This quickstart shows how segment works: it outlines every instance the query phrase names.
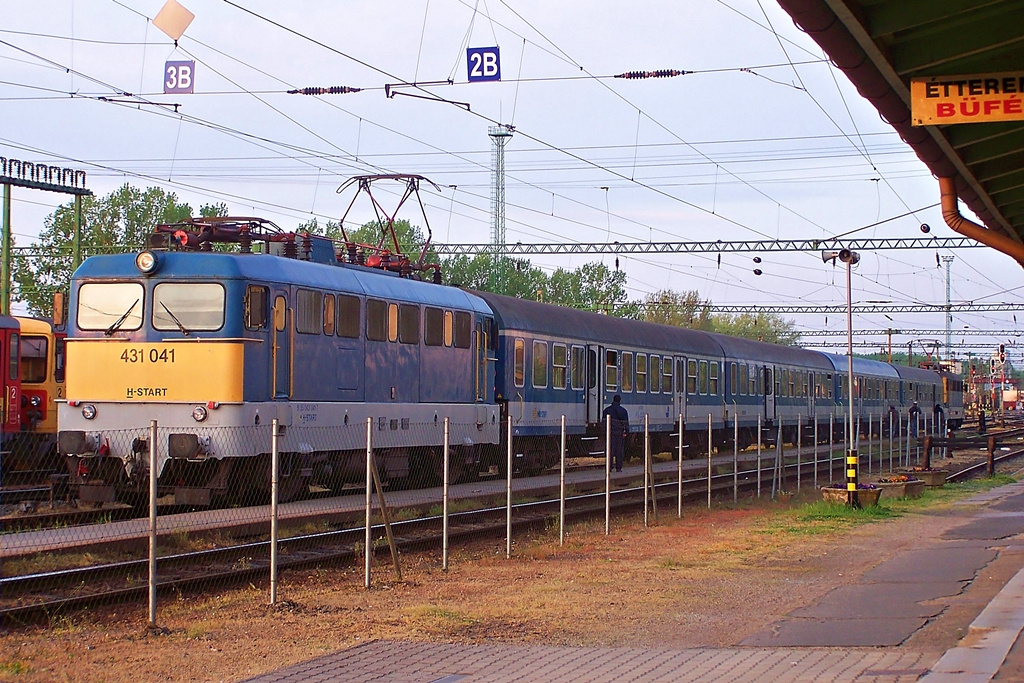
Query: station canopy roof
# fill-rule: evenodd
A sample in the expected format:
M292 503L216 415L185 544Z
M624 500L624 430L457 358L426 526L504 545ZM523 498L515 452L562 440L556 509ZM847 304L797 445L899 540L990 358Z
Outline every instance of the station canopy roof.
M1011 239L1008 249L992 244L1021 261L1024 246L1024 120L1007 120L959 124L912 126L911 112L911 78L999 74L1009 76L1017 72L1002 94L1018 101L1010 109L1020 107L1020 85L1024 72L1024 0L777 0L801 29L810 35L930 169L938 178L954 178L957 195L980 219L986 229Z

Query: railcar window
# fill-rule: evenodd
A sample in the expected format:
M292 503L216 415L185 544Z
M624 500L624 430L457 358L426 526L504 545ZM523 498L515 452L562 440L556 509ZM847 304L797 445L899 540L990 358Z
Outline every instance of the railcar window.
M575 390L582 390L584 387L585 361L585 349L581 346L573 346L571 350L571 387Z
M54 382L61 383L65 381L65 340L61 337L55 337L54 342Z
M698 393L705 396L708 392L708 361L704 360L699 361L698 380Z
M33 335L26 335L22 337L21 362L21 382L26 383L41 383L47 380L47 355L48 341L46 337Z
M773 391L773 369L765 366L762 373L758 373L759 393L766 395L771 395Z
M454 346L457 348L470 348L471 340L471 315L466 312L456 312L454 318Z
M606 350L606 358L605 362L606 370L606 390L616 390L618 386L618 352L611 350Z
M286 321L287 303L285 297L281 295L275 297L273 312L274 327L276 331L284 331L286 327Z
M325 335L334 335L335 331L335 296L332 294L325 294L323 301L323 331Z
M650 393L659 393L660 387L659 378L661 374L661 357L654 355L650 355Z
M336 327L338 336L349 338L358 338L360 331L360 301L358 297L342 295L340 293L337 297L337 323Z
M633 389L634 368L633 363L633 353L624 351L621 355L621 392L631 392Z
M407 344L419 344L419 323L420 315L419 306L412 304L403 304L399 306L399 342Z
M668 394L672 393L673 366L671 357L664 357L663 362L662 392Z
M739 378L737 364L734 362L730 362L729 366L730 382L730 392L732 396L736 396L740 394L739 387Z
M791 397L795 397L795 381L794 372L791 370L787 370L786 372L788 380L788 391L787 396Z
M523 387L525 383L525 343L523 339L516 338L514 344L514 383L516 387Z
M385 341L387 338L387 325L388 307L387 302L381 300L371 299L367 299L366 306L366 339L376 341Z
M80 330L136 330L141 327L144 303L144 291L141 284L130 282L122 283L86 283L81 286L78 293L77 324Z
M712 361L709 366L709 394L718 396L719 392L719 383L720 367L718 361Z
M20 348L20 337L18 333L12 333L10 337L10 354L8 371L9 369L9 379L14 380L18 379Z
M689 359L687 362L687 394L694 395L697 393L697 378L698 374L697 365L697 361L693 359Z
M748 394L748 379L749 367L745 364L741 364L739 368L739 394L744 395Z
M323 297L322 293L314 290L298 289L296 293L295 304L295 320L296 332L302 334L320 334L322 327L321 317L323 305L322 301Z
M826 376L827 386L826 384L827 394L827 398L832 399L833 397L833 376L830 372Z
M638 353L635 358L636 364L636 373L635 390L638 392L647 392L647 373L648 369L647 360L647 355Z
M445 311L444 316L444 328L443 332L444 340L444 346L449 347L453 346L454 334L454 314L450 311Z
M247 285L245 304L246 328L252 330L262 329L266 328L268 321L268 309L269 293L266 287L251 285Z
M540 341L534 341L532 345L533 359L532 383L535 388L543 388L547 387L548 362L547 353L547 343Z
M597 351L593 349L587 349L587 368L586 372L587 378L587 388L591 389L597 387L598 377L598 358Z
M189 331L201 330L206 331L218 330L224 325L225 291L222 285L215 283L162 283L155 286L153 293L152 322L154 328L160 330L178 330L182 328Z
M424 343L428 346L443 346L445 341L444 328L445 316L446 312L439 308L429 307L425 307L424 312Z
M552 386L557 389L566 389L568 354L566 345L555 343L552 348Z

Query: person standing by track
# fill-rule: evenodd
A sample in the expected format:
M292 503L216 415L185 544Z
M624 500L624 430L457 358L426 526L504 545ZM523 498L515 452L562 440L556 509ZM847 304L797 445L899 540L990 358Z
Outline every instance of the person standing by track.
M621 472L625 455L625 439L629 431L629 418L627 410L621 404L621 395L615 394L611 403L604 411L605 421L610 415L611 419L611 440L610 444L611 452L608 456L613 458L614 467L616 472Z

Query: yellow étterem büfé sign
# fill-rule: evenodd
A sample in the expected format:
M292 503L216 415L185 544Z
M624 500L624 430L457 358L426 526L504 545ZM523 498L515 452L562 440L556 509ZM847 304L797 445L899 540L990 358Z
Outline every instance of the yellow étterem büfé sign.
M1024 120L1024 72L1003 72L992 74L920 77L911 79L911 106L912 124L916 126L1003 121Z
M163 343L137 343L102 340L67 340L67 399L72 400L147 402L242 402L244 344L238 342L190 341Z

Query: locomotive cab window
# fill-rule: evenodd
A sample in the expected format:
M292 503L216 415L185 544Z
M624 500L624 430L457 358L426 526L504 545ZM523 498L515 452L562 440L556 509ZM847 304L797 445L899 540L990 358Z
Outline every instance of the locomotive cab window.
M445 334L444 324L446 316L446 312L439 308L431 307L425 307L424 312L424 344L428 346L442 346L445 342Z
M47 380L47 338L42 336L26 335L22 337L21 362L21 374L23 383L41 383Z
M265 329L268 323L268 309L269 293L267 287L252 285L248 285L246 290L245 301L245 324L247 329L252 330Z
M325 294L323 300L323 331L325 335L334 335L335 327L335 297L331 294Z
M456 312L454 318L454 346L457 348L470 348L471 344L471 338L472 324L471 315L466 312Z
M141 327L144 298L144 291L141 284L129 282L121 283L85 283L78 290L77 323L80 330L107 331L111 334L118 330L136 330Z
M419 344L419 320L420 314L418 305L407 304L403 304L398 307L398 320L399 332L398 337L400 342L406 344Z
M153 292L152 321L153 327L158 330L203 331L219 330L224 324L225 291L222 285L214 283L161 283L156 285Z

